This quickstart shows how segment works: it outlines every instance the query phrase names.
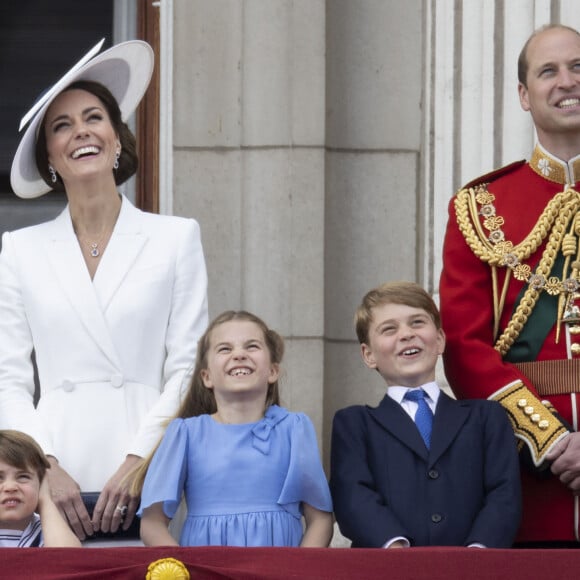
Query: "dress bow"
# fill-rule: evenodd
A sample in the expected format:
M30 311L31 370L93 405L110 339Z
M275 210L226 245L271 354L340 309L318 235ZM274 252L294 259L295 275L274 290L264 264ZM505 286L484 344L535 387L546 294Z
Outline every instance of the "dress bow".
M271 405L266 412L264 418L252 428L252 446L265 455L269 454L270 448L270 435L274 427L288 415L288 411L276 405Z

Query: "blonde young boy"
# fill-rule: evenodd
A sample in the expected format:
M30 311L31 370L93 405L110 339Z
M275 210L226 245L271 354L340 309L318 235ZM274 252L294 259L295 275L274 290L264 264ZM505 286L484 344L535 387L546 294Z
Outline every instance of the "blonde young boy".
M0 547L81 547L80 542L61 515L51 498L45 473L50 466L44 454L33 438L21 432L10 430L0 430Z
M342 533L357 547L389 548L439 545L505 548L511 546L519 525L521 508L518 458L513 433L505 412L498 403L482 400L456 401L441 391L435 380L436 363L446 346L438 309L429 295L417 284L405 282L386 283L367 293L356 313L355 324L364 363L383 377L388 391L378 407L354 406L338 411L333 422L330 483L336 518Z

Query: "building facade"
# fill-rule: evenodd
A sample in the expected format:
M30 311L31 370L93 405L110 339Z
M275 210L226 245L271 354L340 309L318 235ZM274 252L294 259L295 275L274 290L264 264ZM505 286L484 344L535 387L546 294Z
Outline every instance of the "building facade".
M379 402L385 385L362 364L352 322L355 308L367 290L387 280L416 280L436 296L449 199L462 183L503 164L529 156L534 140L532 121L518 106L516 65L518 54L529 34L540 25L556 21L580 28L580 9L574 0L405 0L174 0L161 3L162 84L170 79L172 90L162 89L162 149L171 166L161 166L160 210L193 217L200 221L209 272L209 302L212 316L226 309L245 308L258 314L285 337L287 346L282 394L286 406L309 413L317 426L326 458L332 417L338 408L361 402Z

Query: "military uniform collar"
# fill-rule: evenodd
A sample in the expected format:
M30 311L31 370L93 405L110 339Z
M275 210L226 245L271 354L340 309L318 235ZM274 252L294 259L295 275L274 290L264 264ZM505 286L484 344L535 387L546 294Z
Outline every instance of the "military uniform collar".
M573 185L580 180L580 154L566 162L554 156L547 151L539 144L537 144L532 155L530 162L530 167L540 176L550 181L564 185Z

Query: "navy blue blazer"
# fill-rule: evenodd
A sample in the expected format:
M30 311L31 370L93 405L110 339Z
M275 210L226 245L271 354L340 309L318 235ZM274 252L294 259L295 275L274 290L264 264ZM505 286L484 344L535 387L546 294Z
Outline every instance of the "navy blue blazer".
M431 439L431 450L427 449L413 421L401 406L387 395L378 407L354 406L338 411L333 420L330 484L336 518L342 534L351 540L353 547L380 547L394 537L403 536L409 539L412 546L466 546L472 543L480 543L488 547L503 548L511 546L519 526L521 511L521 496L518 455L513 430L503 408L496 402L481 400L455 400L441 392L436 408Z

